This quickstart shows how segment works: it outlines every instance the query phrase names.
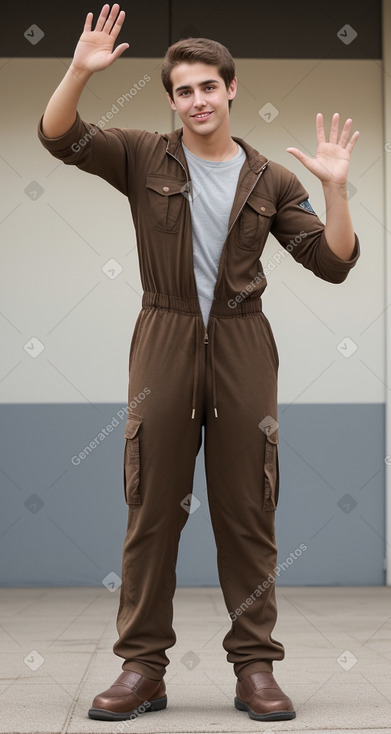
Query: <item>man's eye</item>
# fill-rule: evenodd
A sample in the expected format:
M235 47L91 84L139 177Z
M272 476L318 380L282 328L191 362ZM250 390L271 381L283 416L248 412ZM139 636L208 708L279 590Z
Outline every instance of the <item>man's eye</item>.
M179 96L184 96L190 93L189 89L180 93L179 92ZM215 88L215 86L213 85L209 85L204 88L206 90L214 90Z

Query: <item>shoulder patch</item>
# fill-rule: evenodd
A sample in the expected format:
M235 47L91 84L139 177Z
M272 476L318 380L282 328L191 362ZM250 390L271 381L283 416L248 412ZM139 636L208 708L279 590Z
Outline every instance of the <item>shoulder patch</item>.
M308 198L298 205L301 208L311 213L316 214L311 205Z

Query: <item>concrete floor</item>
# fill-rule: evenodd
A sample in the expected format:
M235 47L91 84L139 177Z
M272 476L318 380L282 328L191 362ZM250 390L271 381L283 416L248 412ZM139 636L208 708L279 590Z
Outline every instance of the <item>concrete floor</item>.
M30 588L0 589L1 628L0 732L10 734L118 732L149 733L226 732L234 733L260 731L266 734L281 732L371 732L391 734L391 588L381 587L277 587L279 618L273 636L285 645L286 659L274 665L275 678L295 703L297 718L291 721L263 723L250 720L247 714L236 710L233 705L235 678L231 664L227 663L221 642L230 625L220 588L181 588L176 591L174 624L178 643L167 652L171 662L165 675L169 707L164 711L145 714L130 722L105 722L89 720L87 713L95 694L108 688L121 671L121 659L113 654L112 646L117 637L115 625L119 593L96 588Z

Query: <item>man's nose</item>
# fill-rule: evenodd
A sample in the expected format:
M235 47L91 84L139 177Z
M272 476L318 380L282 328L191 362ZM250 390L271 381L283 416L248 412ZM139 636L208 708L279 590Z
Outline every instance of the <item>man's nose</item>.
M203 106L206 104L206 103L203 92L199 90L198 91L196 90L194 94L194 105L198 107Z

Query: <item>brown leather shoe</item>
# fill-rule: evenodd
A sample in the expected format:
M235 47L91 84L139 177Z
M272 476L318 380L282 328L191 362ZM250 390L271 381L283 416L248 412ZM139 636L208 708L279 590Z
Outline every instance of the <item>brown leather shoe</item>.
M272 672L261 671L252 674L242 679L237 681L234 703L236 709L248 712L249 718L261 721L273 721L294 719L296 715L291 699L284 693L275 680Z
M88 716L93 719L114 721L135 718L142 713L164 709L168 705L164 680L152 680L134 671L124 670L109 689L95 696L92 705L88 712Z

